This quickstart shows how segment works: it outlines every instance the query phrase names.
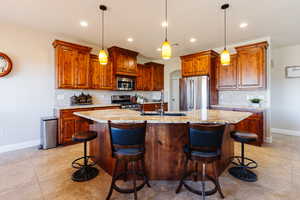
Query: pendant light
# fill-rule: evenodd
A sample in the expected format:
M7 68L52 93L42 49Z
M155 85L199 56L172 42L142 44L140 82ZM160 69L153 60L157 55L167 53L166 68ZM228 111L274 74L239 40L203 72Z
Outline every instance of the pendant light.
M99 63L102 65L106 65L108 62L108 57L104 49L104 13L107 9L108 8L104 5L100 5L100 7L99 7L101 11L102 17L102 34L101 49L99 52Z
M224 10L224 49L221 54L221 64L225 66L230 65L230 54L226 47L227 43L227 20L226 11L229 7L229 4L226 4L222 5L221 9Z
M166 60L171 58L172 52L171 46L168 40L168 19L167 21L168 13L168 0L165 0L165 21L167 25L165 27L165 40L162 45L161 50L162 50L161 52L162 58Z

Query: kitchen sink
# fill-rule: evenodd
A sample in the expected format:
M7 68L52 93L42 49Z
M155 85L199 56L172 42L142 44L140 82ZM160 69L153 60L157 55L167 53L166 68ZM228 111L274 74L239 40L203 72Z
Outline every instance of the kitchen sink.
M140 114L143 116L160 116L160 113L150 112L144 112ZM163 116L186 116L186 114L184 113L164 113Z

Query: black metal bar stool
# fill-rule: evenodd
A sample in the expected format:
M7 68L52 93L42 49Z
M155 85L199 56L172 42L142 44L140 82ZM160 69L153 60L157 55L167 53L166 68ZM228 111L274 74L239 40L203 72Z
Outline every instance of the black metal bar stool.
M184 147L184 151L186 155L186 159L184 167L184 172L177 189L175 193L179 193L183 185L184 187L190 191L194 193L202 196L202 199L205 199L205 195L206 196L212 195L219 191L220 197L224 198L218 179L218 176L216 166L216 161L220 160L221 156L221 150L224 132L226 126L218 124L193 124L187 123L188 131L188 144ZM186 183L186 179L189 177L194 177L194 181L197 181L197 176L201 176L202 187L200 191L196 189ZM206 173L206 164L212 164L214 172L214 177L208 176ZM214 184L214 188L210 190L205 190L205 180L209 180ZM188 161L196 162L196 170L188 171ZM198 162L202 163L202 173L198 173Z
M110 190L106 199L109 200L112 194L113 190L115 190L121 193L134 193L134 199L137 200L137 192L143 188L147 184L148 187L151 187L147 178L145 170L144 153L145 155L145 142L146 128L147 122L134 124L114 124L108 121L111 143L112 157L116 159L116 163L113 172L112 177L112 181L111 185ZM132 175L133 181L133 187L129 189L120 188L120 187L116 185L116 181L123 179L125 181L127 181L128 175ZM118 172L119 163L123 161L125 165L125 170L122 172ZM142 183L138 185L136 184L137 176L143 179ZM133 170L128 170L128 164L132 164ZM139 171L138 167L138 162L140 162L141 168Z
M245 143L254 142L258 139L258 138L257 134L252 133L232 132L231 137L236 141L241 143L241 156L234 156L232 159L232 163L236 166L229 169L229 173L233 176L241 180L249 182L253 182L257 181L257 175L253 172L249 170L251 169L257 168L257 163L253 160L249 158L245 157Z
M91 161L89 163L89 159L94 158L91 156L87 156L87 142L96 138L97 136L97 132L93 131L86 131L84 132L79 132L73 135L72 137L72 141L77 142L83 142L84 144L84 156L77 159L72 162L72 167L78 169L78 170L74 172L72 176L72 180L75 181L80 182L87 181L97 176L99 172L97 168L93 167L93 166L97 164ZM82 164L78 161L83 160L83 164Z

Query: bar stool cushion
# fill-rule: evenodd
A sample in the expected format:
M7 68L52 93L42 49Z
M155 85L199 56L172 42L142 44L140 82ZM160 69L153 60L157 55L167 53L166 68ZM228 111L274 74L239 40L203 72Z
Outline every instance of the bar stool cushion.
M189 150L188 145L185 145L184 147L184 151L185 153L189 153L193 156L196 156L204 158L213 158L217 157L221 155L221 151L219 150L211 152L198 151L192 150L194 151L190 151L190 148Z
M116 151L114 153L121 156L136 156L140 154L143 154L143 151L141 149L135 148L125 148L127 149L123 148L125 149L116 149Z
M257 134L253 133L239 132L231 132L231 137L235 140L242 143L254 142L256 141L258 137Z
M84 142L92 140L96 138L97 136L97 132L93 131L86 131L82 132L79 132L75 133L72 137L72 141L77 142Z

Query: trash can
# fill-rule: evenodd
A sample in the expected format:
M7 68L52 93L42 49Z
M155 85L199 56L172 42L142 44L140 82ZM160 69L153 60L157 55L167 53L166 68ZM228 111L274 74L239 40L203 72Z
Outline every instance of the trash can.
M41 141L40 149L47 149L54 148L57 146L57 142L58 124L58 120L56 117L52 116L53 117L42 117L41 120L41 133L40 137Z

